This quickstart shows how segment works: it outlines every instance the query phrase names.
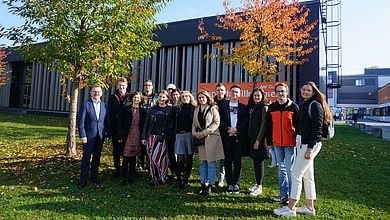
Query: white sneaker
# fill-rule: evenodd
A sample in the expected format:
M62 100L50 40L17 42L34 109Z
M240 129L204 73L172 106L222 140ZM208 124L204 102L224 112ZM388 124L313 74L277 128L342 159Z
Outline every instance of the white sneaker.
M277 216L288 217L296 217L296 210L292 210L287 206L285 206L280 208L274 209L274 214L279 215Z
M252 192L256 190L257 189L257 185L254 185L254 186L247 189L251 192Z
M307 206L301 206L303 207L299 207L296 209L296 213L310 215L314 215L316 214L315 209L311 210L306 207Z
M218 183L218 187L222 187L220 188L224 187L224 180L225 179L221 178Z
M261 194L262 192L262 187L260 186L258 187L253 191L249 194L252 196L257 196Z

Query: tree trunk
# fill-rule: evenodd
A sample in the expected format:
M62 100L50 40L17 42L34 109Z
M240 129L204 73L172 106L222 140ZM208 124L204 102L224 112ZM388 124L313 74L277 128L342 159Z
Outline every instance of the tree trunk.
M258 75L255 75L251 78L253 78L253 86L252 91L256 88L257 84L257 81Z
M69 120L68 131L67 140L66 155L69 156L75 156L77 155L76 148L76 124L77 108L78 100L79 88L79 84L77 81L73 81L72 92L71 90L70 109Z

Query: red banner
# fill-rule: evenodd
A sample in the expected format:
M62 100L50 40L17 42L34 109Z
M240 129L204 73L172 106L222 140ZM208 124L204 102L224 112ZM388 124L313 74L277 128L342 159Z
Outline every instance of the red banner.
M233 82L229 83L223 83L227 90L227 98L229 95L229 90L232 85L236 84L240 86L241 88L241 96L239 99L241 103L246 104L247 104L250 95L253 89L253 82L244 82L236 83ZM283 82L257 82L256 84L256 88L262 88L266 94L268 99L272 102L276 101L276 97L274 88L276 84L281 83L288 83L285 81L281 81ZM212 96L213 98L216 94L216 85L219 83L200 83L198 86L198 91L203 90L205 90L209 92Z

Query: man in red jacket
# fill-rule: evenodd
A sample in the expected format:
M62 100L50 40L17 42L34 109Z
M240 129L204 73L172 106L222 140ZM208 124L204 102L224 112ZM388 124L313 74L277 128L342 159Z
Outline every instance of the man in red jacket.
M288 85L284 83L280 83L275 86L275 91L277 100L269 106L267 123L268 129L267 142L268 146L273 146L276 154L276 161L278 164L278 173L280 193L278 197L274 198L274 201L278 203L287 202L291 184L291 173L294 160L294 154L296 130L296 125L298 113L298 106L293 101L288 98Z

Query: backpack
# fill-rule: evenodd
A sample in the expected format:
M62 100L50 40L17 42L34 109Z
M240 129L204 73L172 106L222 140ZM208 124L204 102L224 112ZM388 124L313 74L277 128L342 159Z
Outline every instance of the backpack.
M322 139L325 140L329 140L333 138L335 133L334 124L332 119L329 124L323 123L322 128ZM309 104L308 111L309 116L311 119L311 107L314 102L319 102L315 100Z

